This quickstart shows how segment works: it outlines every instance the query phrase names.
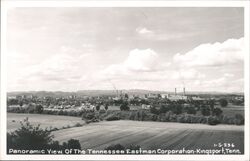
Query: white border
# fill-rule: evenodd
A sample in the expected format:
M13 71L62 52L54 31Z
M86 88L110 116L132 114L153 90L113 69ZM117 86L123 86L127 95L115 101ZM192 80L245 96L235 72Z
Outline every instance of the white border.
M230 161L234 160L249 161L249 92L249 11L250 1L181 1L27 1L3 0L1 6L1 110L0 114L1 118L1 136L0 140L1 144L0 155L0 160L42 160L89 160L210 160L225 160ZM6 31L7 9L12 7L244 7L244 28L245 46L246 44L245 53L244 76L245 94L245 138L244 142L245 148L245 155L175 155L107 155L6 155L6 95L6 35Z

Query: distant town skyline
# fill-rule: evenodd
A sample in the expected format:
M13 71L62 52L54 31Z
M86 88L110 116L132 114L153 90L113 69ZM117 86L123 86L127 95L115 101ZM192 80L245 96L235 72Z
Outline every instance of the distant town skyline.
M7 91L71 91L88 90L139 89L163 91L173 91L175 87L179 89L185 88L189 91L207 92L211 91L224 92L244 92L244 9L237 7L199 7L183 8L179 7L117 8L94 8L83 7L63 8L40 8L9 8L7 18Z

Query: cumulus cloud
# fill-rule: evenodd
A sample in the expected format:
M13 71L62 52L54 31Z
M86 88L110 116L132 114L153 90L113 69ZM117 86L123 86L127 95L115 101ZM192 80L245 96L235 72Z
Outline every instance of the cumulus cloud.
M78 60L71 56L67 54L58 54L44 61L39 64L34 65L24 69L23 74L24 72L23 78L27 80L36 81L34 80L53 81L64 81L76 79L79 79L81 76L77 74L77 67L73 65L76 64Z
M139 34L153 34L153 31L150 30L144 27L142 27L144 28L140 27L136 29L136 32Z
M115 64L111 65L104 70L105 73L109 75L117 75L115 76L123 75L127 75L131 73L148 72L153 72L157 71L162 70L170 64L168 63L162 63L164 64L159 63L160 61L159 55L153 50L151 49L145 49L141 50L139 49L135 49L130 51L128 56L124 62L117 64Z
M229 39L221 43L218 42L213 44L208 43L206 44L202 44L190 51L184 54L179 54L174 55L174 62L185 66L217 66L229 64L233 64L241 62L244 60L244 38L239 38L241 39Z
M135 50L130 51L129 55L127 59L124 63L124 64L129 70L138 71L151 71L157 68L158 61L159 57L157 53L151 49L141 50L137 49L133 49Z
M230 78L234 77L234 74L229 73L225 73L224 76L225 77Z
M172 78L178 80L176 79L184 80L182 81L187 80L198 79L202 79L206 77L205 74L202 73L194 69L183 69L179 70L180 71L174 73L172 76Z

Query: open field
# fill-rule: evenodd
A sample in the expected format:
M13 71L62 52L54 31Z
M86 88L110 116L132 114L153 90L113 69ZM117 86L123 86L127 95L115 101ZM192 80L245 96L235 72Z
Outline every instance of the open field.
M128 146L132 144L140 145L144 149L155 149L159 148L166 149L181 149L184 147L187 149L194 149L199 148L210 149L210 148L214 149L213 144L216 143L234 143L243 153L244 145L244 137L243 126L239 126L223 125L212 126L200 124L187 124L173 123L151 122L127 121L113 121L109 122L104 122L94 123L81 127L66 129L53 132L55 139L61 142L65 141L71 138L79 139L82 147L82 148L103 149L108 146L114 144L120 144L124 146Z
M74 127L66 129L61 129L52 133L55 137L54 139L59 141L61 143L70 139L78 139L83 149L104 149L108 146L114 144L120 144L124 146L128 146L132 144L140 145L142 149L181 149L184 147L187 149L194 149L198 148L207 149L217 149L213 145L217 143L234 143L236 147L234 147L242 152L244 151L244 126L228 125L221 125L213 126L202 124L189 124L166 122L148 122L120 120L121 121L106 121L87 124L81 127ZM25 117L29 117L30 122L33 124L41 124L41 127L55 126L60 127L69 125L73 125L77 123L84 123L79 117L59 116L50 115L28 114L16 114L8 113L8 131L12 131L20 126L19 121L23 120ZM15 123L11 121L15 119Z
M220 108L221 108L223 112L223 114L230 117L234 117L236 113L237 114L240 114L244 116L244 108L246 107L242 106L239 106L230 104L229 103L227 107L222 107L218 105L214 106Z
M20 121L22 121L27 117L28 117L31 124L36 125L41 124L39 125L43 128L49 127L55 127L60 128L64 126L72 126L76 124L77 123L84 123L84 122L80 117L62 116L52 115L34 114L24 114L12 113L8 113L7 116L7 129L8 131L12 131L20 127Z

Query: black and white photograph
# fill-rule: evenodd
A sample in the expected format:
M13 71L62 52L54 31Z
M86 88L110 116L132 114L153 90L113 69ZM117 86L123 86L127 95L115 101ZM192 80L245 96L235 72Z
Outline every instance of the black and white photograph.
M165 159L173 157L185 160L184 156L198 158L214 156L218 158L246 158L249 154L249 121L249 55L249 32L246 28L246 6L242 5L228 6L197 6L162 6L156 5L114 6L110 5L82 6L22 6L5 8L4 31L2 36L4 52L0 53L5 62L1 64L1 106L6 105L1 110L1 130L1 136L5 135L4 140L4 148L1 147L1 158L10 159L14 160L24 156L28 158L37 157L56 157L71 156L85 159L84 156L104 158L115 156L119 158L130 157L147 159L151 157Z

